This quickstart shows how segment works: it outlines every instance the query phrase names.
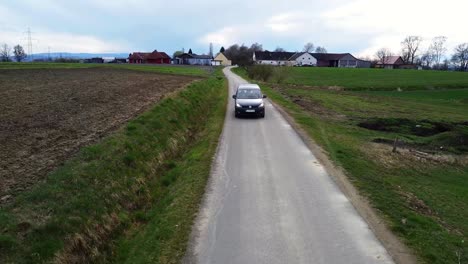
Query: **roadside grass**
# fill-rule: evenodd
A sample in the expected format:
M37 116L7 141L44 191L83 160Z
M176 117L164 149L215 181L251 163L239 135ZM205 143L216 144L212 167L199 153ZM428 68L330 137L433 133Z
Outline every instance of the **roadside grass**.
M35 63L20 63L10 62L8 63L0 63L0 70L5 69L47 69L64 68L66 69L83 68L108 67L135 70L153 72L157 73L172 74L190 75L195 76L200 76L205 77L209 75L209 67L188 66L182 65L148 65L126 64L107 64L85 63Z
M12 203L0 209L0 263L42 263L54 261L61 263L100 263L113 261L117 257L121 261L133 257L133 251L128 249L136 247L134 235L151 230L157 241L149 257L171 261L179 258L185 249L193 220L198 208L210 170L210 165L222 127L226 100L226 84L219 69L210 78L191 84L185 89L164 99L149 110L130 122L123 128L101 142L83 149L75 157L53 172L49 174L45 182L22 194ZM145 256L138 256L141 262Z
M417 157L400 149L399 153L392 153L392 145L373 143L377 139L385 139L390 143L397 137L408 144L411 148L437 149L436 154L465 158L468 153L468 131L466 123L452 126L452 130L431 135L418 136L413 129L415 124L425 124L425 122L462 123L467 121L468 105L466 101L467 90L388 92L384 91L368 92L354 92L313 89L306 87L281 86L263 83L262 90L274 101L285 108L317 143L323 147L335 164L343 167L352 182L380 213L391 229L405 241L423 263L468 263L468 247L467 242L468 224L468 169L466 163L435 161ZM363 128L358 124L382 119L386 125L400 124L387 131ZM440 145L446 148L440 150ZM243 74L242 70L235 70Z
M227 88L219 93L219 101L214 103L217 109L209 118L205 129L199 135L200 139L190 150L172 163L171 168L162 178L162 183L166 187L164 198L155 206L149 210L140 213L138 222L128 231L126 236L118 242L116 250L117 255L112 263L146 263L150 262L161 263L179 263L185 252L192 225L209 175L212 160L214 156L225 115L225 107L227 95Z
M403 90L442 89L468 88L468 73L461 72L404 70L368 69L309 67L290 67L288 71L289 77L284 80L285 83L299 85L303 85L319 87L328 87L332 86L341 87L350 90L396 90L399 88ZM236 69L237 72L245 71L245 69Z

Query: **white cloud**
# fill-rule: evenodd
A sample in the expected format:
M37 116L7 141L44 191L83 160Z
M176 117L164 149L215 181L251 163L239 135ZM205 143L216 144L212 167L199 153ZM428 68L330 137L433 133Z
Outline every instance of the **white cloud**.
M245 25L241 26L229 26L213 32L208 33L199 38L197 42L204 44L212 43L216 45L230 45L236 43L252 42L256 36L257 36L261 33L261 29L253 27L249 25Z
M362 0L357 0L323 13L321 17L329 28L345 32L351 32L369 34L371 37L370 43L363 43L363 48L357 53L369 55L373 55L378 48L385 47L389 48L397 54L400 50L400 43L406 35L415 35L422 36L426 43L423 45L427 46L431 39L436 36L443 35L448 37L448 45L450 49L457 43L468 41L468 36L467 31L464 25L466 24L465 18L468 7L468 1L464 0L444 0L443 2L434 0L430 1L426 0L396 0L388 1Z
M93 53L116 52L128 51L128 45L122 42L118 42L100 39L93 36L58 32L36 32L33 36L33 53L40 53L47 52L49 46L53 52L76 52ZM0 34L2 37L1 41L6 43L11 46L18 44L23 45L26 51L27 47L26 35L17 31L9 31L0 29Z

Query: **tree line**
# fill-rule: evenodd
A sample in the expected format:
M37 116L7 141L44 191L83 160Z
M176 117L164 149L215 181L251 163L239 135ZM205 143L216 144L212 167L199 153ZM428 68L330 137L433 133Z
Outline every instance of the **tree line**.
M6 44L2 44L0 47L0 61L3 62L11 62L13 57L17 62L22 62L27 56L22 46L20 45L15 45L13 48L13 52L12 49Z
M449 58L445 58L447 51L446 47L447 37L441 36L434 37L426 50L422 50L421 45L424 39L420 36L407 36L401 43L401 50L399 54L403 60L405 64L420 65L428 69L448 70L450 64L452 64L460 70L464 71L468 70L468 43L463 43L456 46L451 57ZM390 56L396 55L388 48L381 48L375 53L376 61L385 64Z

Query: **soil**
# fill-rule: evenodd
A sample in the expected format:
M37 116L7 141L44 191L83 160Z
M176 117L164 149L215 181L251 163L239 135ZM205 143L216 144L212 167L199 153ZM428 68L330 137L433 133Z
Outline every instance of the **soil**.
M0 206L45 178L47 174L75 154L80 148L96 141L122 126L125 122L146 110L167 95L197 79L196 77L168 75L117 69L92 68L88 69L47 69L25 70L0 70Z

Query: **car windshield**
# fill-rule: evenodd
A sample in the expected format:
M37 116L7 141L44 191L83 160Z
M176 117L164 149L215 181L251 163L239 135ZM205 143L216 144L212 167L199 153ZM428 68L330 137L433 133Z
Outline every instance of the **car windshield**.
M239 89L237 92L237 99L258 99L263 98L259 89Z

